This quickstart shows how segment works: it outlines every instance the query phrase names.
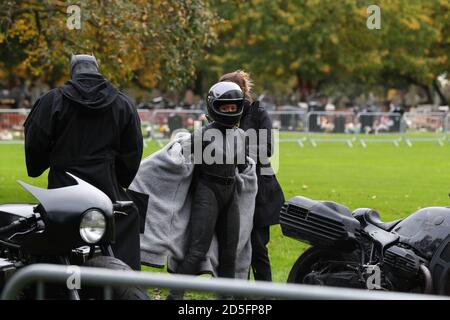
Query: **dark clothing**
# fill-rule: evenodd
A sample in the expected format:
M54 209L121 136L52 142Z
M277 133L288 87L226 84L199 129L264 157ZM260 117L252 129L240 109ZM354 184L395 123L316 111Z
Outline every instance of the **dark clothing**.
M261 168L270 166L267 160L272 154L272 137L271 133L272 127L272 122L266 110L260 107L258 101L251 103L245 100L244 111L240 124L240 128L246 131L250 129L258 130L266 128L268 137L265 145L262 145L258 134L257 145L252 148L256 154L251 154L254 160L256 159L256 167L258 186L258 191L255 201L254 224L251 236L252 250L252 257L251 266L256 280L272 281L271 269L267 246L270 239L270 225L279 224L279 219L280 211L285 199L281 187L278 182L275 175L271 175L261 174ZM263 156L267 156L267 159L260 159L260 151L262 147Z
M196 169L199 174L211 175L211 176L227 178L234 178L236 173L236 168L241 172L246 169L247 163L246 157L248 154L248 150L245 138L245 134L241 129L235 128L227 128L215 122L213 122L201 128L201 137L199 134L198 138L203 137L201 144L202 155L202 159L194 160L196 164ZM222 138L222 141L216 140L214 136L208 136L208 130L212 129L221 134ZM209 153L214 158L209 162L203 157L207 155L202 152L207 148L212 151ZM194 133L192 136L192 144L191 152L193 152L196 158L195 150L196 136Z
M258 154L256 167L258 182L258 191L255 204L254 227L262 227L277 224L279 223L279 213L285 199L280 185L277 180L275 175L261 175L261 167L269 165L261 161ZM259 102L251 103L245 100L243 115L240 122L240 128L246 131L250 129L267 129L268 133L267 146L260 146L259 138L257 145L254 149L258 150L262 147L267 147L267 157L272 156L272 135L271 137L272 122L267 111L259 106ZM255 155L250 156L255 157Z
M183 274L196 274L201 271L199 267L201 262L205 257L210 246L215 232L217 234L219 249L219 258L218 277L235 278L235 264L236 254L239 237L239 224L240 218L239 209L235 200L235 181L236 169L243 171L246 165L246 149L244 132L236 127L227 133L226 128L217 123L213 122L202 128L199 135L193 134L191 152L196 152L195 144L201 144L202 158L195 160L193 187L194 194L189 227L190 237L186 255L175 272ZM203 157L206 148L210 149L213 159L209 160ZM213 129L217 129L215 138L208 136ZM230 143L233 138L239 139L242 143ZM242 164L238 155L244 155ZM196 139L202 137L201 141Z
M266 227L254 228L252 231L251 237L252 249L252 258L251 265L253 272L255 280L266 281L272 281L272 278L270 262L268 254L267 244L269 243L270 237L270 226L264 226Z
M143 142L138 114L131 101L124 95L115 89L109 81L96 74L79 74L62 87L51 90L36 102L25 123L25 151L28 176L38 177L49 167L48 188L60 188L75 183L65 172L72 173L103 191L112 201L129 199L123 188L127 188L132 181L139 167L142 155ZM125 216L117 217L115 254L135 269L140 269L139 226L138 213L136 207Z
M190 235L189 246L185 257L177 269L177 273L194 275L198 273L200 264L205 257L209 249L214 233L216 233L219 247L219 258L218 277L234 278L235 274L235 261L236 253L239 237L239 211L237 205L234 201L235 187L235 183L226 185L205 180L199 175L194 183L194 192L192 210L189 224Z

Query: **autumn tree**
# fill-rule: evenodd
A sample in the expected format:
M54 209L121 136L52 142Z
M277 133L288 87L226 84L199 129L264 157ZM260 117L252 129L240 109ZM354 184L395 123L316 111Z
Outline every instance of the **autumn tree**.
M160 87L178 87L192 79L195 70L194 66L204 50L215 40L215 17L207 1L201 0L166 1L80 0L75 3L81 8L81 28L70 30L67 25L68 15L67 9L72 1L42 1L8 0L0 3L0 69L8 70L8 74L21 74L27 76L43 76L51 83L61 79L68 74L67 64L72 53L93 53L99 61L102 72L115 83L122 85L132 84L147 88Z
M424 1L416 0L376 1L381 10L381 29L370 30L366 24L369 14L367 10L372 1L341 0L337 1L328 0L268 1L256 0L231 2L216 0L214 6L224 22L219 25L219 42L207 55L209 69L203 69L204 73L216 76L220 73L239 68L249 69L264 87L291 90L291 86L295 86L304 94L320 91L325 84L340 84L341 89L355 83L361 86L416 84L427 89L436 77L449 67L448 33L449 15L449 2L444 0Z

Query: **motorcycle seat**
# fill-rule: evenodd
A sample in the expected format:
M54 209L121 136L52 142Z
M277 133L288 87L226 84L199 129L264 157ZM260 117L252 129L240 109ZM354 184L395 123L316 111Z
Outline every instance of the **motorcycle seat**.
M374 210L367 210L364 214L365 220L370 223L386 231L389 231L395 227L401 220L402 219L392 221L390 222L384 222L382 221L378 212Z

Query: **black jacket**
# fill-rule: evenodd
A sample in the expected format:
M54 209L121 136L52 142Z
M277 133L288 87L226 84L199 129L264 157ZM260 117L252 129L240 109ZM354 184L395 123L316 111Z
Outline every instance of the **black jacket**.
M256 198L254 220L254 227L262 227L277 224L279 223L279 216L281 207L285 200L281 187L277 180L275 175L261 175L261 161L258 159L257 163L258 191ZM258 101L251 103L249 101L245 101L244 106L244 111L240 121L240 128L246 131L250 129L267 129L269 133L269 136L267 140L267 149L268 157L271 157L271 144L272 138L269 131L272 129L272 122L266 110L260 106ZM259 140L258 142L258 149L259 147Z
M72 185L75 181L64 173L67 171L95 186L109 196L112 201L131 199L124 191L134 179L140 164L143 148L143 142L138 113L130 100L116 89L100 75L90 74L80 74L74 79L69 81L62 87L51 90L36 101L25 123L25 151L28 176L38 177L49 167L48 188L56 188ZM116 216L116 243L112 246L116 256L136 270L140 270L139 217L137 208L130 208L126 215Z
M246 158L248 155L248 146L246 145L245 132L238 128L227 128L214 121L202 127L197 133L199 139L201 136L202 156L205 149L206 148L212 149L211 156L215 158L211 160L221 159L221 162L207 163L203 157L201 163L196 163L195 173L200 175L204 174L217 177L234 178L236 169L237 168L239 172L243 172L248 164ZM228 151L233 138L235 142L231 145L234 147L232 163L227 163ZM208 131L208 130L216 130L221 133L222 137L219 141L215 140L211 131L209 131L209 138L205 137ZM191 133L191 154L195 154L195 133Z
M51 90L40 98L34 105L25 123L25 147L26 163L29 177L38 177L49 167L48 188L56 188L73 184L73 180L63 172L68 171L92 184L107 194L113 201L121 199L123 194L122 188L127 188L132 181L139 167L142 155L143 142L138 114L131 101L124 95L118 91L106 80L101 75L87 74L81 74L76 78L67 82L64 86Z

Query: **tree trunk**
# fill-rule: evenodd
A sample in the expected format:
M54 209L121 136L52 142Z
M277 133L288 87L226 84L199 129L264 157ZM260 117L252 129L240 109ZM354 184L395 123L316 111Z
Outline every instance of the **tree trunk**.
M448 102L446 98L442 92L440 87L439 86L437 82L437 79L434 79L432 83L433 88L435 89L441 101L440 100L440 105L447 106L448 106Z
M299 94L299 98L300 102L307 102L308 99L312 93L312 86L311 81L303 79L299 71L296 73L297 81L297 87Z

